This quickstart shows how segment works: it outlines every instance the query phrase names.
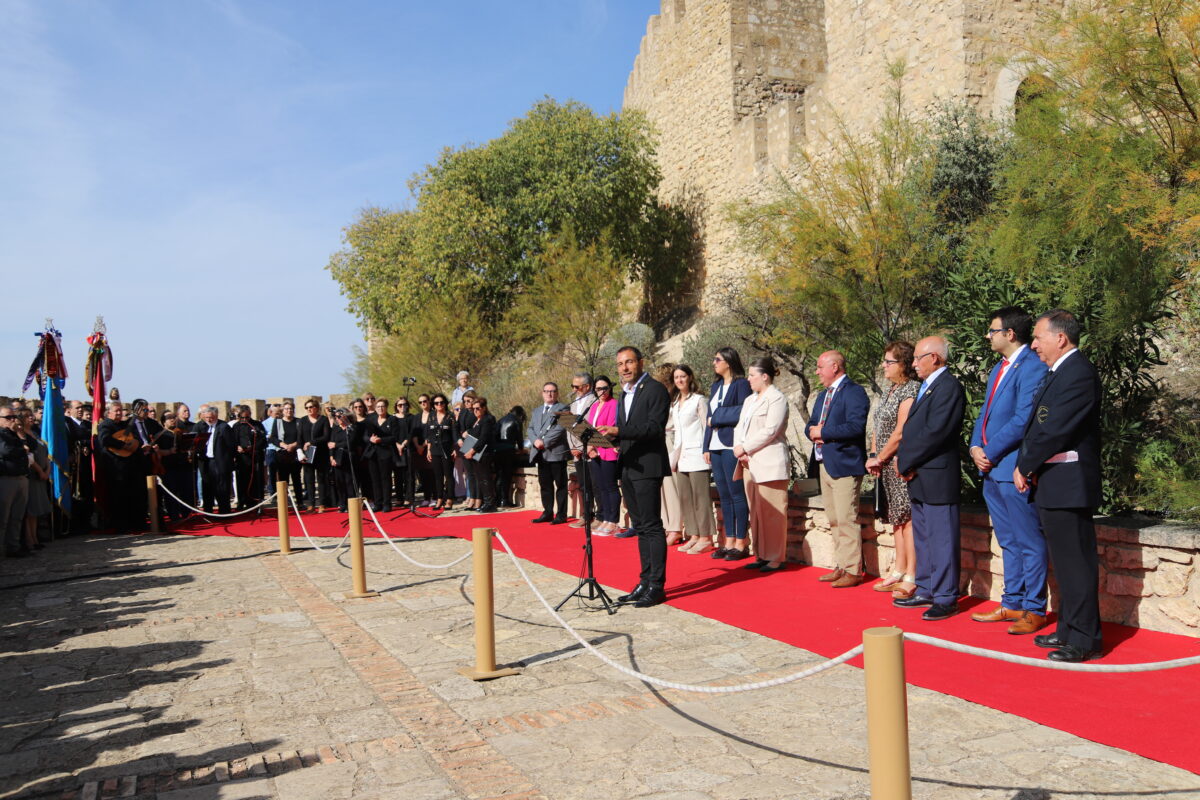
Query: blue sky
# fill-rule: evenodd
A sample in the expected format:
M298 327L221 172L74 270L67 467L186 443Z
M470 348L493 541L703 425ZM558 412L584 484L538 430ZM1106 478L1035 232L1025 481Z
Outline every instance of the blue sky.
M543 96L579 100L602 112L617 109L649 15L658 12L659 0L524 0L442 3L372 0L329 2L285 0L0 0L0 267L7 282L0 320L0 395L17 395L46 316L62 331L69 369L67 396L81 396L85 340L98 313L104 315L115 356L114 382L125 399L208 401L340 391L360 333L324 265L361 207L406 205L408 179L444 148L493 138Z

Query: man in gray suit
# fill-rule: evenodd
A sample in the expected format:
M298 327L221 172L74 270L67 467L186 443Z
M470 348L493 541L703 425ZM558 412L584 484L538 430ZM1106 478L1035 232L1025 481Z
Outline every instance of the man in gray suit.
M547 381L542 390L542 404L534 408L527 431L526 444L530 454L530 463L537 465L543 513L532 521L538 523L567 524L567 460L570 453L565 429L557 424L556 414L567 409L566 405L558 401L558 385ZM556 499L558 512L554 514Z

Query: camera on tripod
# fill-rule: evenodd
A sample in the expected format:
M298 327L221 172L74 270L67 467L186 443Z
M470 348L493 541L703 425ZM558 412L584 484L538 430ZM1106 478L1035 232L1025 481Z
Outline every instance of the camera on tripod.
M415 377L410 376L402 377L402 384L405 386L412 386L416 385L417 381Z

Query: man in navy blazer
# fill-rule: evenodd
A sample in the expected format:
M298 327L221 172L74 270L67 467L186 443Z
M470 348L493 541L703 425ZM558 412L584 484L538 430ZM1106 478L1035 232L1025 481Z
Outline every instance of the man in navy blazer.
M1100 441L1101 387L1097 370L1078 349L1080 325L1072 313L1059 309L1040 315L1035 326L1032 347L1050 369L1034 397L1033 411L1027 422L1013 477L1016 490L1023 492L1032 489L1058 583L1060 600L1057 629L1051 634L1034 636L1034 644L1053 650L1047 656L1054 661L1079 662L1098 656L1102 645L1098 597L1098 554L1093 516L1101 500Z
M959 443L965 408L965 393L960 382L946 367L950 347L944 338L934 336L921 339L914 349L914 368L923 382L905 424L896 458L897 469L907 481L912 508L912 524L917 560L916 591L910 599L893 599L893 605L900 607L930 606L921 617L928 621L944 620L958 613L960 565L960 513L961 485Z
M1010 306L993 312L986 335L993 350L1002 357L990 373L984 402L976 419L971 441L970 455L983 479L983 493L1003 560L1003 592L1000 605L988 611L972 614L972 619L979 622L1011 621L1007 629L1009 634L1032 634L1046 625L1046 598L1047 554L1036 507L1028 494L1018 492L1013 485L1013 470L1026 423L1032 410L1034 395L1048 369L1028 346L1032 335L1033 319L1022 309Z
M637 535L641 568L639 583L631 592L618 598L619 603L632 603L639 608L657 605L666 599L665 588L666 539L661 514L661 492L663 480L671 471L666 445L665 433L671 399L664 385L645 373L642 353L636 347L623 347L617 354L617 369L624 391L619 399L616 425L599 427L599 431L619 442L619 465L622 493Z
M819 465L822 499L834 542L835 569L817 579L829 582L834 589L858 585L862 580L861 529L858 523L858 510L862 479L866 471L865 432L870 403L865 390L847 377L844 357L840 352L831 350L821 354L817 361L816 374L826 388L817 397L804 433L814 443L809 465Z

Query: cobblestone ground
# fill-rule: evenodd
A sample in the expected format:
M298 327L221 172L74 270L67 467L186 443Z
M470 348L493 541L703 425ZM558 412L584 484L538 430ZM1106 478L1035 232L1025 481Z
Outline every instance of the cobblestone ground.
M349 558L305 550L284 558L271 554L272 539L145 537L67 538L32 559L0 563L0 797L187 799L254 798L436 800L442 798L804 798L868 798L862 672L841 666L799 683L748 693L716 695L656 690L616 672L582 650L548 617L503 555L496 560L497 657L522 669L518 676L476 684L455 671L473 663L470 561L445 571L415 568L381 542L369 541L366 553L374 599L347 600ZM1129 797L1200 798L1200 776L931 691L909 688L915 798L1034 800ZM611 617L571 603L567 618L609 655L644 672L685 682L735 683L787 674L819 660L805 651L673 608L626 609ZM446 563L468 550L463 540L405 542L405 551L428 563ZM576 583L570 576L530 565L530 574L552 600L564 596Z

